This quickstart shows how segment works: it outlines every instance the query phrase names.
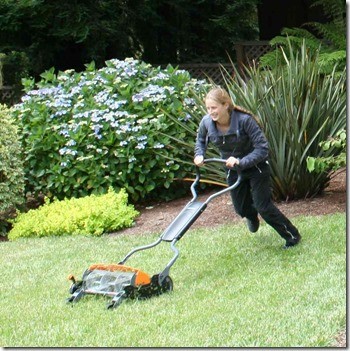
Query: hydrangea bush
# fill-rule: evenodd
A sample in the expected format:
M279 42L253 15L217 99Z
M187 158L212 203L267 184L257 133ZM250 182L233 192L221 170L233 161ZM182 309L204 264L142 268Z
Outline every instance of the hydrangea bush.
M31 80L24 80L26 94L20 103L14 106L14 113L20 126L22 142L25 152L25 167L28 190L60 198L81 197L93 193L104 193L111 186L118 190L124 187L134 201L143 198L152 192L169 195L167 191L175 177L182 178L189 170L189 166L180 168L178 160L183 158L181 147L174 147L174 136L179 139L186 139L187 132L167 116L170 114L183 121L191 118L185 111L196 109L193 97L201 94L206 88L206 83L191 78L188 72L168 66L164 69L154 67L141 61L131 59L119 60L115 59L106 62L106 66L97 70L93 63L86 65L86 70L80 73L70 70L55 74L53 69L43 73L38 84Z

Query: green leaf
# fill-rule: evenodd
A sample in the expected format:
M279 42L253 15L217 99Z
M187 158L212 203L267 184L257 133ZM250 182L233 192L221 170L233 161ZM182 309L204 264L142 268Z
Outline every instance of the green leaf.
M142 172L140 175L139 173L139 181L140 183L144 183L146 177L145 176Z
M309 172L313 172L315 169L315 158L311 157L308 157L307 160L307 168Z
M324 151L326 151L330 149L331 143L330 141L325 141L327 142L324 142L322 147Z

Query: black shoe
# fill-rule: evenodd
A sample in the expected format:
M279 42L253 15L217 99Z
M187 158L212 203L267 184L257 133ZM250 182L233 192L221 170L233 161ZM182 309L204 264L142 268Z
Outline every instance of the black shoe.
M260 223L258 217L256 217L256 218L252 220L247 218L246 219L247 226L250 232L254 233L258 231Z
M298 233L292 238L294 239L286 240L285 246L284 244L283 249L289 249L291 247L295 246L299 243L301 239L301 235Z

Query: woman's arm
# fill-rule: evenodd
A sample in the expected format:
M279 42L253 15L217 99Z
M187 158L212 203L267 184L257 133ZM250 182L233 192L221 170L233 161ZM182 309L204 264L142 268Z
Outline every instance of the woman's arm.
M200 156L205 157L206 150L207 146L207 129L204 122L204 120L203 118L199 125L199 128L198 128L196 140L194 153L195 155L195 157Z
M251 167L267 159L269 154L268 142L263 132L258 124L252 116L249 116L244 122L243 127L249 138L251 142L254 150L239 160L239 168L243 170Z

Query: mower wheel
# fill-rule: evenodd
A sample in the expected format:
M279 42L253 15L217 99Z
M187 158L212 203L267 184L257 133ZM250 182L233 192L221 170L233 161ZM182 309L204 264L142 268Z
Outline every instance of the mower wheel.
M73 302L74 298L72 295L71 297L70 297L66 299L66 303L68 304Z
M113 303L115 302L111 302L107 304L106 308L108 309L112 309L118 307L120 303L119 304Z
M78 289L82 287L82 283L83 283L82 281L78 281L74 283L73 283L70 288L69 291L70 294L74 294L74 292L78 290Z
M118 307L123 301L126 297L125 295L126 295L125 291L121 291L106 305L107 309L113 309Z
M123 301L123 299L120 299L116 301L112 301L107 304L106 308L109 309L114 309L121 305L121 304Z
M161 292L164 293L169 291L173 291L173 282L170 276L166 276L163 281L161 285Z

